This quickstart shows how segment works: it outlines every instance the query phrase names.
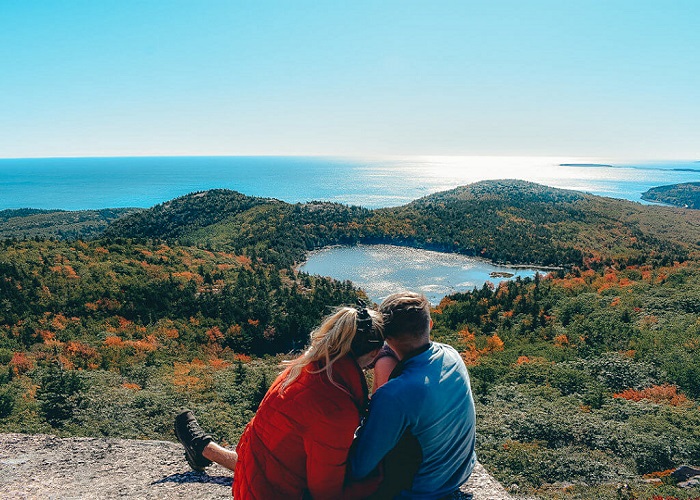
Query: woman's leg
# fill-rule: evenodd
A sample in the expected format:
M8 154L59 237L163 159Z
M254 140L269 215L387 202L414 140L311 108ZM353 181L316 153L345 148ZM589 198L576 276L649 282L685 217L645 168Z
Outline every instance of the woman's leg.
M235 468L238 457L236 451L225 448L212 441L210 441L202 451L202 456L207 459L233 471Z

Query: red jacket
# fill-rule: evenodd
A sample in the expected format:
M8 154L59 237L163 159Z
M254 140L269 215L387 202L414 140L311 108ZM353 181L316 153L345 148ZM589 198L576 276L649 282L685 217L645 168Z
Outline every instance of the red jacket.
M333 364L333 379L342 389L331 382L325 372L309 373L318 367L312 364L290 385L281 393L281 385L286 375L286 371L279 376L268 391L255 416L247 426L237 446L239 458L234 472L233 495L236 500L269 500L278 499L291 500L304 498L323 499L364 498L375 490L379 480L375 478L359 483L345 484L347 455L360 420L360 412L367 400L368 391L362 371L353 358L349 354Z

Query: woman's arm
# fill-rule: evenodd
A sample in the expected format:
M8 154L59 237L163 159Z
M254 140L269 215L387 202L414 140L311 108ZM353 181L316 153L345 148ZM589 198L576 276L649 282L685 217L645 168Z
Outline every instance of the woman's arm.
M373 384L372 393L375 393L378 388L388 381L390 375L398 363L397 359L391 356L384 356L377 360L374 367Z

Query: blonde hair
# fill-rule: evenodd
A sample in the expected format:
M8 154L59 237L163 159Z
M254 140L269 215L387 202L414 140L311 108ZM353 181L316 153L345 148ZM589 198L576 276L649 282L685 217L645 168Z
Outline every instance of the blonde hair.
M324 319L318 328L311 332L309 348L302 355L293 360L284 362L286 366L287 375L281 387L282 391L298 378L304 369L313 362L320 362L320 368L309 373L318 373L325 371L331 383L337 386L332 377L332 366L339 359L351 352L351 346L357 332L356 324L358 312L355 308L347 307L341 307ZM373 310L369 310L374 329L381 331L382 327L382 319L380 314Z

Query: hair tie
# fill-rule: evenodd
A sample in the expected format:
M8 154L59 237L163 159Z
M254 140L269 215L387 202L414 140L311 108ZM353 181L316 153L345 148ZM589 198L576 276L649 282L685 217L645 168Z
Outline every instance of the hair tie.
M368 338L370 338L373 327L373 322L366 304L362 299L358 299L356 306L357 312L356 325L357 333L363 334Z

